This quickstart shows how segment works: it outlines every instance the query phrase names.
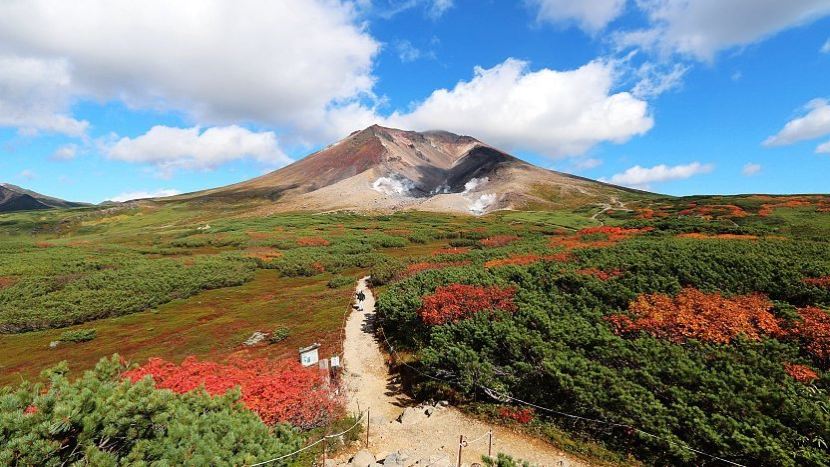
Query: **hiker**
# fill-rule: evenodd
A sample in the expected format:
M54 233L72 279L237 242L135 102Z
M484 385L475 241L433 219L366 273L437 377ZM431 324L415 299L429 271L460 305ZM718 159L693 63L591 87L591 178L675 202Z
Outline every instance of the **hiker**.
M357 291L357 297L358 301L363 302L365 299L365 295L363 291L361 289L358 293Z

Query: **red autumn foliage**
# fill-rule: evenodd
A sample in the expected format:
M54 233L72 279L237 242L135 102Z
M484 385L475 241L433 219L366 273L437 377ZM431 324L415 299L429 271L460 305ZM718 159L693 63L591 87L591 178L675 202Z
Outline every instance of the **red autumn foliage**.
M304 429L322 426L339 414L340 406L324 385L316 367L304 368L297 362L288 360L277 362L265 359L233 359L227 364L198 360L192 356L187 358L179 365L157 358L152 358L142 367L128 371L123 375L134 382L148 375L154 379L156 387L180 393L186 393L202 387L211 395L221 395L236 387L240 388L244 405L258 414L266 424L285 422Z
M758 340L765 334L772 336L784 336L785 332L781 328L777 319L771 312L773 305L768 298L760 294L754 294L731 297L725 297L719 293L707 294L696 289L686 288L674 297L660 293L641 295L630 304L629 309L632 315L612 315L607 318L617 333L631 333L643 331L657 337L664 338L674 342L681 342L692 339L725 344L730 342L739 335L744 335L747 339Z
M775 209L782 208L816 207L816 212L830 212L830 198L823 196L798 196L778 197L762 196L760 195L752 198L763 201L771 201L762 205L758 212L758 216L766 217L772 214Z
M30 415L34 414L38 412L38 408L36 406L30 405L26 407L23 413L26 415Z
M510 244L514 242L520 238L515 235L496 235L480 240L479 242L482 246L489 247L502 247Z
M830 313L818 307L807 307L798 309L801 320L796 323L790 331L793 335L804 340L807 349L812 355L825 362L830 362Z
M796 380L803 383L808 383L818 378L817 372L811 368L805 365L789 363L785 363L784 367L787 374Z
M424 271L431 270L438 270L450 267L463 266L471 264L471 261L468 260L464 261L438 262L421 262L409 264L406 269L398 274L398 278L402 278L409 277Z
M642 234L653 230L652 226L639 229L631 229L619 227L607 226L598 226L596 227L591 227L580 230L573 235L551 237L548 244L552 247L559 247L569 250L583 248L598 248L611 246L632 236Z
M615 269L607 271L595 268L584 268L576 271L578 274L590 276L594 277L601 281L607 281L614 278L618 277L622 275L622 271L618 269Z
M485 268L490 268L509 265L525 265L535 263L541 259L541 255L529 254L521 255L500 259L496 259L485 262Z
M522 424L528 424L532 422L535 416L535 411L531 408L500 407L498 412L500 417L512 420Z
M321 262L317 261L311 264L311 268L318 273L322 273L326 271L325 267Z
M512 288L501 288L494 286L486 287L458 284L452 284L447 286L438 287L434 293L423 298L421 307L418 311L419 316L427 325L438 325L461 320L483 311L499 310L513 313L516 309L513 299L516 290Z
M747 217L749 214L738 206L728 204L726 205L709 205L699 206L695 203L690 203L689 208L680 211L676 214L685 216L696 215L708 220L721 217L736 217L738 218Z
M804 283L818 287L826 288L830 288L830 276L824 276L823 277L811 278L807 278L803 279ZM0 288L2 285L0 282Z
M296 243L300 246L308 247L311 246L326 246L331 245L329 241L323 238L319 237L301 237L296 240Z

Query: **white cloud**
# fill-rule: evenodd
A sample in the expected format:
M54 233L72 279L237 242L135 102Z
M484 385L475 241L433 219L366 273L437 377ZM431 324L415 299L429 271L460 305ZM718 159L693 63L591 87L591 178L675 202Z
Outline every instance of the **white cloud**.
M537 20L560 24L574 23L582 29L589 33L595 33L601 30L623 12L627 0L527 0L529 5L537 10Z
M428 9L428 14L431 18L436 19L441 17L447 11L454 6L454 0L431 0Z
M821 137L830 133L830 102L826 99L814 99L806 104L804 108L806 112L804 115L793 119L786 123L784 127L776 134L767 138L763 143L764 146L781 146L788 145L805 140L809 140Z
M652 98L677 88L682 85L683 78L689 69L686 65L678 63L666 65L647 62L638 68L635 74L639 80L632 90L632 94L641 98Z
M830 141L821 144L816 148L815 152L819 154L830 154Z
M830 39L828 39L823 45L820 50L823 53L830 53Z
M77 154L79 147L75 144L67 144L63 145L56 149L52 156L52 159L59 160L70 160L75 158Z
M331 136L319 124L331 109L370 94L375 81L370 71L379 46L359 19L353 3L345 0L241 0L233 2L214 0L147 0L136 2L125 0L11 0L0 2L0 43L6 52L41 65L25 74L37 79L30 85L34 97L22 100L28 93L11 89L12 108L44 102L38 96L49 93L47 112L10 121L7 107L0 107L5 124L78 132L84 125L60 113L66 107L58 106L78 97L122 101L133 107L180 111L202 123L258 122L291 128L305 133ZM0 85L0 103L9 100L7 86ZM64 119L42 121L57 111ZM0 83L8 73L7 66L0 66Z
M153 191L135 191L122 193L109 199L110 201L121 202L140 199L155 198L174 196L180 194L180 191L173 189L160 189Z
M637 5L648 17L650 24L648 28L619 34L616 41L624 46L637 46L655 49L665 52L675 52L710 62L718 51L752 44L786 29L804 24L830 13L830 3L826 0L638 0Z
M710 164L702 164L698 162L694 162L686 165L668 166L663 164L648 168L637 165L628 169L621 173L617 173L608 179L599 179L602 181L614 184L643 189L649 189L652 183L656 183L689 178L696 175L710 173L715 167Z
M743 166L742 171L742 175L747 176L752 176L756 175L761 172L762 166L758 164L752 163L748 163Z
M602 160L594 158L586 158L584 159L578 159L574 161L571 165L572 169L577 171L588 170L599 167L603 164Z
M271 132L256 133L241 127L233 125L225 127L214 127L203 130L199 127L185 128L178 128L163 126L154 126L146 133L134 138L124 137L114 142L104 145L104 152L109 158L129 162L151 164L168 174L175 169L211 169L230 161L248 158L273 166L284 165L292 161L280 149L275 134Z
M39 131L60 133L72 136L81 136L87 130L88 122L79 121L68 115L70 101L68 93L71 88L71 79L66 61L57 59L46 59L24 58L12 55L0 55L0 126L19 128L23 134L33 134Z
M20 172L18 176L23 179L28 181L33 179L37 177L36 176L35 172L29 169L24 169L24 170Z
M404 40L396 43L396 47L400 61L404 63L409 63L417 60L423 56L421 50L413 46L411 42Z
M647 103L627 92L612 93L615 82L614 64L598 61L591 62L575 70L561 71L546 69L530 71L528 63L511 58L500 64L488 69L476 67L472 80L459 82L454 88L437 90L407 113L394 112L386 121L387 125L418 130L441 129L475 136L483 140L509 150L516 149L531 150L553 157L582 154L601 142L623 143L636 135L645 134L653 125Z

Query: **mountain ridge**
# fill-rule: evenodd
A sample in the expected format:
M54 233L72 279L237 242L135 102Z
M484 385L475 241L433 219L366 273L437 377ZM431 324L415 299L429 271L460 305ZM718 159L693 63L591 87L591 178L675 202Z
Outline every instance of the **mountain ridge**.
M0 212L11 212L29 210L41 210L57 208L67 208L87 206L87 203L72 202L45 195L8 183L0 183Z
M345 210L368 211L393 211L403 209L480 214L500 209L508 209L572 207L589 203L605 203L623 197L652 195L646 192L617 186L539 167L522 160L473 137L440 130L417 132L372 125L280 169L246 181L222 187L175 196L170 200L231 201L244 198L263 200L266 204L262 209L267 212L292 211L328 211Z

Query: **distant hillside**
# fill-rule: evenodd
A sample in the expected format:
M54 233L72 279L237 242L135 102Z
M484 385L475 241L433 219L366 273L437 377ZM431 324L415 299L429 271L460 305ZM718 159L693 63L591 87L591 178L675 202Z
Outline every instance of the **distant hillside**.
M257 178L233 185L174 197L179 200L210 200L232 202L243 199L259 199L266 203L269 211L305 210L310 211L355 210L366 211L390 211L402 209L480 214L500 209L547 209L580 207L589 204L615 204L620 200L650 194L534 166L469 136L462 136L443 131L414 132L382 127L375 125L353 133L346 138L288 166Z
M7 212L31 210L37 210L57 208L65 208L85 206L88 204L83 203L71 202L37 193L8 183L0 183L0 212Z

